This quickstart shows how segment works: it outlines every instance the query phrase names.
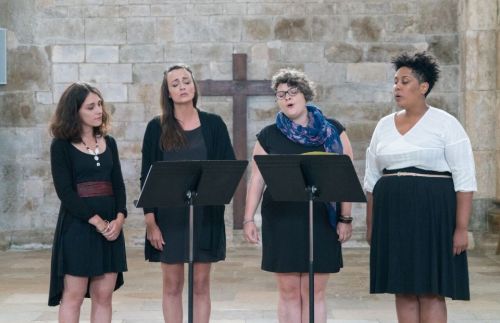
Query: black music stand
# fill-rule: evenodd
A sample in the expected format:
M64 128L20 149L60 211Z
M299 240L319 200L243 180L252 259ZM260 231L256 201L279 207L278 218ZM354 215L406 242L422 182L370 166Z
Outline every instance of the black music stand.
M349 156L332 154L309 155L254 155L255 160L273 199L277 201L309 201L309 322L314 322L314 263L313 201L328 202L366 202L365 196Z
M189 242L188 247L189 251L188 298L188 322L193 323L193 226L194 206L221 205L229 203L248 163L246 160L207 160L203 161L163 161L155 162L150 168L138 200L134 203L136 207L171 207L188 206L189 212Z

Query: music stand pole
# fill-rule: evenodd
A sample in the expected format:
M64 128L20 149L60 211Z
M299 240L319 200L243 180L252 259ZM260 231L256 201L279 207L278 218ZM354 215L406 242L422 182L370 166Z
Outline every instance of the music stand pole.
M188 246L189 250L188 281L188 322L191 323L193 322L193 284L194 268L193 264L194 258L194 251L193 253L194 245L194 241L193 243L194 237L194 211L193 200L196 195L196 192L189 190L186 193L186 197L188 202L189 208L189 244Z
M307 187L306 190L309 194L309 255L309 322L313 323L314 321L314 261L314 247L313 240L314 242L313 211L313 201L317 192L317 188L313 185Z

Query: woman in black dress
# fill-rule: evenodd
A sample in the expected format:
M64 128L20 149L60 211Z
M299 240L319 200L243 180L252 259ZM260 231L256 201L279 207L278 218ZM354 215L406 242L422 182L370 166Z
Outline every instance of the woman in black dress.
M149 122L143 139L142 154L141 188L151 166L155 161L180 160L233 160L235 157L226 126L222 119L217 115L200 111L197 107L198 94L197 87L190 68L185 65L174 65L165 72L161 88L161 102L162 114ZM144 209L146 229L145 258L152 262L161 262L163 277L163 314L166 322L181 323L183 315L182 308L182 293L184 281L184 263L188 261L188 218L185 207L176 208ZM207 206L194 208L194 287L194 322L209 322L211 308L210 293L210 275L211 263L225 259L225 244L224 206ZM163 190L168 193L168 186Z
M259 238L254 220L254 215L263 194L263 200L261 208L262 218L262 240L263 246L262 269L266 271L275 272L279 291L279 300L278 311L279 321L284 323L307 322L309 317L308 252L308 202L274 202L268 190L264 191L265 184L256 164L252 159L244 222L245 240L258 244ZM352 150L343 126L335 120L325 118L319 109L309 102L313 100L314 94L313 86L304 73L291 69L282 69L272 78L272 87L276 92L276 98L280 111L277 116L276 123L266 127L258 134L253 155L278 154L300 154L317 151L346 154L352 158ZM314 242L315 248L314 259L315 281L314 290L316 322L326 322L325 290L330 273L338 272L342 266L341 244L350 238L352 230L351 203L326 203L316 202L314 206Z
M122 228L126 215L126 197L116 142L112 137L106 134L109 123L109 116L104 107L104 103L101 93L94 87L86 83L74 83L65 90L59 102L50 127L51 132L54 137L51 146L51 168L55 188L61 204L53 245L49 299L49 306L59 305L59 322L78 322L82 303L85 296L91 297L91 322L110 323L112 314L112 293L123 284L123 272L127 270L124 237Z

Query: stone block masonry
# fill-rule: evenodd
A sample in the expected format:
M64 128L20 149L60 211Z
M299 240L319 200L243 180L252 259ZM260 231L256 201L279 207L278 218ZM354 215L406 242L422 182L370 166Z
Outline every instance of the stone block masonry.
M47 126L61 93L71 82L79 80L93 83L102 91L112 117L113 127L111 133L117 139L127 186L130 215L126 227L130 235L129 244L142 243L143 225L142 213L131 205L138 192L142 136L147 122L159 112L159 92L164 70L173 63L184 62L192 66L197 79L232 80L232 53L246 53L248 57L248 79L268 79L281 67L294 67L304 70L317 85L318 95L316 101L328 116L336 118L346 126L355 154L355 166L361 180L364 170L364 154L377 120L396 109L391 96L393 72L389 59L402 51L430 50L441 62L442 76L428 102L457 116L470 135L476 157L479 186L475 201L472 229L478 233L487 229L486 211L491 205L491 200L500 198L500 155L498 79L500 74L498 49L498 0L349 0L268 1L194 0L183 2L168 0L0 0L0 27L7 29L8 84L0 86L0 192L3 203L0 212L0 248L31 243L50 245L59 204L52 186L48 152L50 141ZM277 108L273 97L255 97L248 100L248 146L250 151L255 142L255 134L264 126L273 122ZM231 98L226 97L202 97L199 108L219 113L232 128ZM364 204L354 207L355 227L361 237L364 229ZM229 206L227 216L228 238L232 237L232 214Z

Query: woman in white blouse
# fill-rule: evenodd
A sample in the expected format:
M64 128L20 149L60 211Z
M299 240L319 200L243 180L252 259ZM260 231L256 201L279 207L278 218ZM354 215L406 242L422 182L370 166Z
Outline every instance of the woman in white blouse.
M466 253L468 224L471 211L473 191L476 191L475 168L471 146L468 136L458 121L445 111L429 106L425 100L439 76L439 68L434 58L425 51L414 55L402 54L391 60L396 70L393 92L396 103L402 109L381 119L376 127L366 154L366 168L364 184L368 199L367 210L367 241L371 244L370 263L370 293L395 293L398 322L447 322L446 298L469 300L468 266Z

